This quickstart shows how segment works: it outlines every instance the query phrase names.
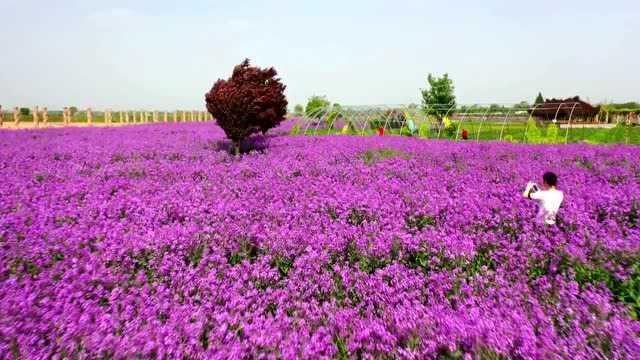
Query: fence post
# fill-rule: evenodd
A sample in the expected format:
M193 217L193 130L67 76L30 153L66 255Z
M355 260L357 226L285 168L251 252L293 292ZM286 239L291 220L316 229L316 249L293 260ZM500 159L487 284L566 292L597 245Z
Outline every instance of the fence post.
M14 107L13 117L14 119L14 125L17 127L19 124L21 119L20 118L20 111L19 107Z
M32 110L32 114L33 122L35 127L39 127L39 111L40 111L38 106L35 106Z
M86 112L87 120L88 125L91 126L93 123L93 116L92 109L90 108L88 108Z
M42 117L43 123L47 124L48 122L48 109L47 107L43 107L42 112Z

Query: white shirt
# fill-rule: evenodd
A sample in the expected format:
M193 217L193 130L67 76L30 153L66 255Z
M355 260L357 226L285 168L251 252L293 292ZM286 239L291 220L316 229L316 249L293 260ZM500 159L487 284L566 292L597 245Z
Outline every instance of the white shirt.
M551 225L555 224L556 220L556 216L563 201L563 192L555 189L550 189L548 190L542 190L531 192L529 196L530 198L539 202L539 209L538 216L543 219L545 223Z

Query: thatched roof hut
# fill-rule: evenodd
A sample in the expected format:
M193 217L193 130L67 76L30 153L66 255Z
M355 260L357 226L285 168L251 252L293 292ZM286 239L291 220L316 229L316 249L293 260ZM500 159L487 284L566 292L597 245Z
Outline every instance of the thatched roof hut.
M595 107L576 96L575 97L564 99L547 99L541 104L535 106L528 112L533 116L541 120L567 120L570 118L574 120L583 120L594 119L600 111L600 106Z

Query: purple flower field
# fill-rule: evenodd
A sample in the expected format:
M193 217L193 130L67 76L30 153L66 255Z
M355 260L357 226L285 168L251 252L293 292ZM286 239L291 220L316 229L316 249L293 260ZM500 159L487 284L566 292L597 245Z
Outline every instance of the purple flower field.
M492 359L509 358L631 359L640 357L640 221L640 146L524 145L427 141L404 137L293 137L275 133L255 145L264 149L236 158L226 153L223 131L209 123L183 123L114 128L58 129L0 132L0 357L43 358L400 358ZM555 171L566 197L555 228L536 223L537 205L520 195L528 180L540 182L546 170Z

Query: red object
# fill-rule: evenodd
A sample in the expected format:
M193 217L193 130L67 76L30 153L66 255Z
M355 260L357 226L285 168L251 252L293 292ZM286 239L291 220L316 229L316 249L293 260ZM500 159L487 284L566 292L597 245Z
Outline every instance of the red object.
M469 139L468 138L468 131L465 129L463 129L462 134L462 138L465 140Z
M384 129L385 128L382 127L378 128L378 132L379 136L383 136L384 134Z
M255 133L261 132L265 133L270 129L276 127L284 120L287 110L287 101L284 94L285 86L277 76L275 68L262 68L251 66L248 59L235 67L230 78L226 80L219 79L205 96L207 109L217 121L218 126L222 128L229 139L237 145L244 139Z

